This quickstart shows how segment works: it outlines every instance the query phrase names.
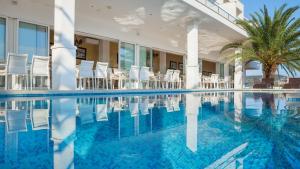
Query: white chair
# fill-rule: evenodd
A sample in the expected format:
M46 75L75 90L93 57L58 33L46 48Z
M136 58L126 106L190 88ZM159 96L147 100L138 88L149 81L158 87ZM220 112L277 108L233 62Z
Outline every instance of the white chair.
M8 53L8 56L5 71L5 89L8 89L8 77L9 75L13 75L25 77L25 89L27 89L28 85L28 78L27 65L28 55L26 54L22 54Z
M49 62L49 57L47 56L38 56L34 55L32 58L32 62L30 70L30 75L31 89L32 91L33 86L35 87L36 81L35 77L46 77L47 79L47 88L50 89L50 83Z
M231 88L231 76L225 76L223 81L224 85L224 88L228 89Z
M124 72L123 72L120 70L116 68L112 69L109 69L109 76L111 83L111 88L113 89L115 88L114 81L118 81L118 89L122 89L123 87L123 82L125 79L125 77Z
M168 69L166 73L163 78L163 82L161 82L165 84L166 85L161 84L165 87L163 88L169 88L169 84L172 82L172 78L174 70Z
M219 88L219 74L213 74L212 73L211 77L210 81L211 79L210 83L211 83L213 88Z
M78 78L79 80L79 89L83 89L84 88L85 90L86 80L88 80L92 79L92 82L94 77L93 72L93 68L94 62L92 61L88 61L82 60L80 65L79 66ZM83 81L84 85L82 87L82 83ZM91 87L91 85L88 86ZM92 85L93 87L93 82Z
M132 65L130 70L129 73L129 80L128 78L129 82L129 88L132 88L132 81L134 85L133 89L134 88L138 88L139 86L139 66Z
M139 79L142 86L143 89L143 83L146 83L146 88L149 88L150 74L150 68L148 67L141 67L140 72L140 74L139 78L141 79Z
M103 89L104 87L104 79L106 83L106 89L108 89L108 63L104 62L97 62L96 67L94 71L94 80L95 78L94 84L94 88L99 87L99 80L102 79L103 79Z
M180 70L174 70L173 73L171 82L172 84L172 88L176 87L177 88L181 88L181 83L180 74Z

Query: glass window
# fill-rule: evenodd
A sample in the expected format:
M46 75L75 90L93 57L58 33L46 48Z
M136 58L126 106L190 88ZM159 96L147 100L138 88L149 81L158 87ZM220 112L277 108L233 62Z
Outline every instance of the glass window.
M139 57L140 55L139 61L140 59L140 66L143 66L152 67L152 50L149 48L144 47L140 46L140 53Z
M134 44L124 43L126 42L121 42L120 49L120 69L122 70L129 71L131 67L131 65L135 65L135 46Z
M6 42L6 22L4 18L0 18L0 62L4 62L5 61Z
M48 31L47 27L28 23L22 22L20 22L19 25L19 44L18 42L19 48L19 53L25 53L29 55L28 61L31 62L32 57L33 55L46 56L48 55Z
M222 63L220 63L220 77L223 78L224 78L224 64Z

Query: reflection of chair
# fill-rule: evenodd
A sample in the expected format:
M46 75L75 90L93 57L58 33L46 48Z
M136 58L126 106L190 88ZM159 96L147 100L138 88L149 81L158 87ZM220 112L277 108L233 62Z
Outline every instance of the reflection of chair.
M18 132L27 131L26 116L26 111L24 110L7 110L6 115L6 122L7 132L9 133L13 133Z
M93 108L92 104L86 103L79 103L79 113L81 124L85 124L92 123L94 122L93 109Z
M180 96L174 96L173 99L173 110L176 111L180 111Z
M129 104L129 110L131 114L132 117L133 115L133 117L138 115L139 111L139 101L138 97L134 97L130 99Z
M139 108L141 112L142 115L146 115L149 114L149 98L147 97L143 97L142 96L141 101L139 104Z
M246 97L245 100L245 114L246 114L251 117L257 117L261 116L262 113L263 103L261 99L255 99L251 97Z
M32 129L35 130L49 129L49 104L47 101L47 108L35 108L35 106L32 102L32 106L30 114L31 119L32 123Z
M95 111L96 117L96 121L108 121L108 109L109 105L108 107L109 103L107 98L106 101L102 103L97 103L96 101L96 113Z

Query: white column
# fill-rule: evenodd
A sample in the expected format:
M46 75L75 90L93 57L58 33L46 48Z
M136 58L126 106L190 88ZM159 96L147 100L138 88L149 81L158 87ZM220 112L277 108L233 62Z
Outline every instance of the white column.
M198 23L196 22L191 22L187 27L187 50L186 67L185 65L186 71L186 88L188 89L192 89L198 87L199 77L199 73L198 54Z
M197 150L197 144L198 130L197 132L198 126L198 119L199 107L201 104L201 97L199 96L195 96L191 94L187 94L186 97L186 106L185 108L187 121L186 136L186 145L192 152L196 152Z
M161 52L159 53L160 65L160 73L166 73L166 69L167 65L166 60L166 52Z
M237 89L243 89L243 63L241 59L239 58L237 59L235 59L235 68L234 83L234 88ZM239 49L235 51L235 54L237 54L241 52L241 50Z
M76 76L75 72L76 64L76 48L74 45L74 38L75 6L75 0L55 0L54 24L54 45L52 48L52 89L57 90L76 90Z
M52 139L54 143L53 148L53 162L54 168L68 168L73 169L74 167L74 142L76 138L76 119L75 106L76 100L74 99L54 99L52 103L52 126L51 130L52 134Z
M100 41L99 50L100 58L98 59L102 62L109 62L110 54L110 42L107 40L102 40Z

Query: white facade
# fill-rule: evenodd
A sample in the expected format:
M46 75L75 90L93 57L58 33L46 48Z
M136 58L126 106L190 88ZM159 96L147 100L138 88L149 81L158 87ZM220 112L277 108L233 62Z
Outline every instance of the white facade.
M111 39L121 42L127 42L136 45L143 46L158 50L187 56L185 64L188 84L195 84L197 82L191 82L189 76L197 74L196 68L199 64L195 64L196 60L200 59L212 61L220 63L225 63L219 55L219 50L226 44L235 41L241 40L246 37L246 33L233 22L237 18L243 18L243 4L239 1L225 1L214 4L209 1L203 0L199 1L193 0L158 0L154 1L140 0L126 0L121 2L117 0L106 1L102 0L95 1L91 0L82 1L76 0L58 1L60 0L41 0L39 1L27 0L8 1L0 0L0 17L6 19L6 51L18 52L18 26L20 22L32 23L37 25L41 25L46 27L49 35L53 29L55 37L53 51L53 64L54 68L53 77L54 82L53 87L60 90L74 89L75 65L75 45L69 42L74 41L74 34L87 35L97 38L104 39ZM187 31L189 28L189 23L197 19L198 29L191 32ZM102 55L106 55L108 44L101 40L102 48ZM67 41L57 37L66 35ZM67 77L59 76L64 72L66 72ZM159 67L164 71L162 67L167 67L163 65ZM193 88L192 85L188 85L188 88ZM55 83L62 83L65 85L60 85ZM159 60L165 61L164 57ZM68 80L61 81L68 77ZM192 36L188 35L192 32Z

